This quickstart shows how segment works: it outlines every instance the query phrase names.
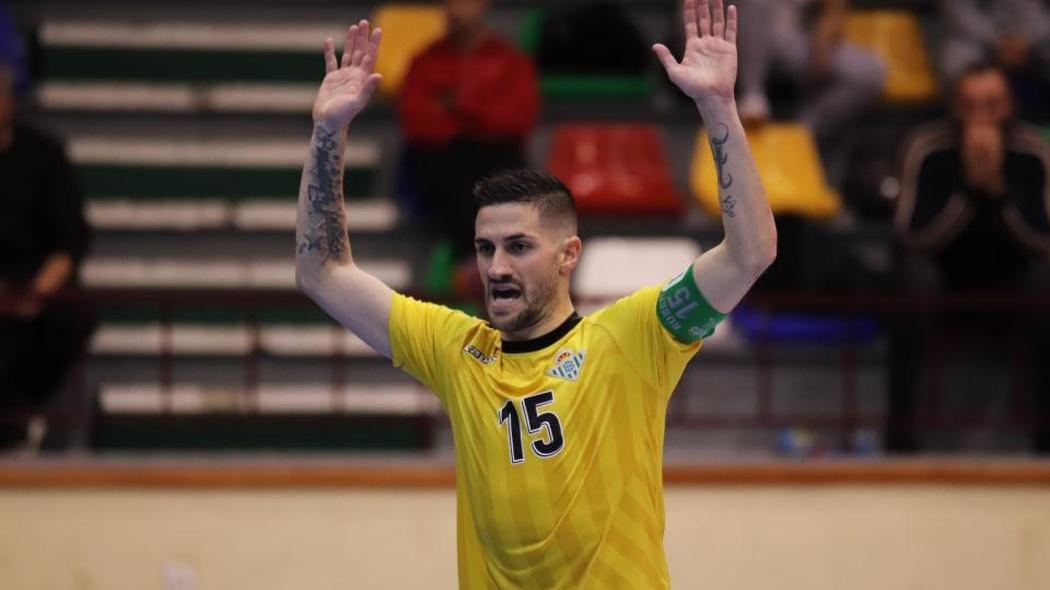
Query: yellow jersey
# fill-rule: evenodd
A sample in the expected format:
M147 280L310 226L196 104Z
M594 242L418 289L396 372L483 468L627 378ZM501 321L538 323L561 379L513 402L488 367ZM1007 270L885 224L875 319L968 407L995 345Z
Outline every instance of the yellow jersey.
M503 342L499 331L480 320L447 308L395 294L390 319L390 340L394 365L414 376L437 395L448 413L454 438L457 472L457 546L459 583L461 589L656 589L670 587L663 541L662 456L666 407L672 392L700 343L681 344L666 331L657 317L658 286L644 288L585 318L572 317L550 334L527 342Z

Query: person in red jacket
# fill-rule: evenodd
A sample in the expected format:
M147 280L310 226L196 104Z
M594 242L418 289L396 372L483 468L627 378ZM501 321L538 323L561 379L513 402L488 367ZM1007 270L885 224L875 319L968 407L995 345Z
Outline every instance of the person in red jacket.
M472 189L477 179L501 170L525 166L525 148L539 113L539 94L535 70L530 58L489 29L484 23L488 0L445 0L447 34L415 58L405 78L398 100L398 110L406 143L406 170L411 187L439 236L449 240L455 257L472 256L474 235Z

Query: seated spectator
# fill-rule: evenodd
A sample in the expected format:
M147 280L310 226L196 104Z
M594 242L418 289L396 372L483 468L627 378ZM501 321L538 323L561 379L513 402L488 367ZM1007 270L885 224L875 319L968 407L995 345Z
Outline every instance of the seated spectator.
M1041 0L942 0L942 13L945 26L941 36L940 61L942 72L946 79L953 80L974 64L992 61L1000 65L1023 92L1021 106L1044 116L1048 113L1045 104L1050 86L1050 13Z
M953 293L980 291L1019 292L1048 291L1046 278L1050 248L1050 150L1038 132L1013 118L1012 98L1004 71L991 65L975 65L963 73L953 89L953 119L926 127L915 134L906 151L902 175L902 189L894 220L902 250L899 265L902 283L914 291ZM918 443L914 420L925 351L935 325L947 324L973 328L1007 327L1026 334L1035 378L1024 380L1034 386L1037 413L1045 421L1050 415L1050 366L1045 361L1045 351L1050 349L1050 325L1044 312L1011 324L1006 315L985 315L901 317L892 328L890 362L887 449L901 451L916 450ZM1045 422L1036 435L1035 448L1050 452L1050 433Z
M798 118L810 127L823 147L854 118L870 107L880 94L887 75L886 66L878 56L863 49L843 42L842 35L848 4L847 0L740 0L741 20L750 24L740 29L739 45L741 69L739 85L741 117L748 123L760 123L770 117L770 105L766 87L771 73L790 78L801 88L803 105Z
M529 58L485 26L483 21L488 0L445 0L447 36L429 47L414 60L406 76L398 101L398 109L407 146L407 170L411 184L434 228L451 243L455 258L473 256L474 235L472 190L476 179L497 171L525 165L525 145L537 119L539 106L538 87L534 68Z
M0 61L0 230L0 418L4 418L4 410L33 411L42 407L56 394L83 351L93 324L85 312L71 305L47 299L75 282L77 267L86 250L88 231L73 173L60 142L14 120L13 69ZM25 422L0 421L0 448L20 443L25 435Z

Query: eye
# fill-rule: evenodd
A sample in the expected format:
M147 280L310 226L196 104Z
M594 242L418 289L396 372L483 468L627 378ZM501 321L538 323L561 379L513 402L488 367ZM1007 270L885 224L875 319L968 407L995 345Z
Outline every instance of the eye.
M512 253L519 254L526 252L530 249L530 245L525 242L514 242L509 246L508 251Z
M481 243L476 245L476 249L477 253L483 256L487 257L492 255L494 251L494 246L489 243Z

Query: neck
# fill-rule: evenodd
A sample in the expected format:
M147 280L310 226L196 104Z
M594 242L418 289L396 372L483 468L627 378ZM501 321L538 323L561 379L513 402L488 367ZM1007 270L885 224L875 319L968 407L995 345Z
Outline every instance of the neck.
M450 32L449 37L455 46L464 49L470 49L476 46L482 39L485 33L485 28L481 25L477 26L459 29Z

